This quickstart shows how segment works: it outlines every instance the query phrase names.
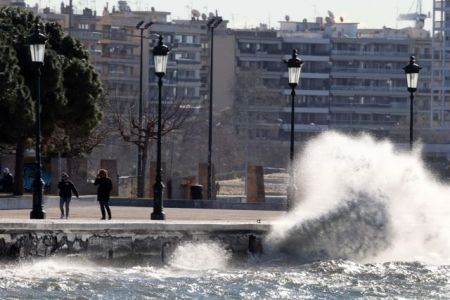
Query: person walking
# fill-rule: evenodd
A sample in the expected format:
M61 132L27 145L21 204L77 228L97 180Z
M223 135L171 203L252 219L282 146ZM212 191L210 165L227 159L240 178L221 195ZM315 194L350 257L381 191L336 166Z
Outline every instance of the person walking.
M60 204L61 218L62 220L65 216L66 220L69 216L69 208L72 195L72 191L76 196L78 198L80 197L79 196L78 192L73 183L69 179L69 177L67 173L62 173L61 180L58 184L59 193L60 199ZM65 213L64 210L64 205L65 207Z
M10 172L8 168L4 168L2 177L0 180L0 192L8 193L12 193L13 192L13 188L14 180L13 176Z
M110 191L111 193L112 187L112 182L110 178L108 176L108 172L104 169L100 169L95 180L94 185L98 186L97 191L97 201L99 201L102 216L101 220L106 220L105 209L108 214L108 218L110 221L112 217L111 215L111 211L109 207Z

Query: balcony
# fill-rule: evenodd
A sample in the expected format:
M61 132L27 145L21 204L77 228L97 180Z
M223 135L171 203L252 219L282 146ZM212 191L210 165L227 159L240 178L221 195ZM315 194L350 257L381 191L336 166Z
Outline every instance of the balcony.
M340 104L332 103L331 108L330 106L330 111L335 112L341 112L361 114L389 114L394 115L392 114L402 115L409 110L409 105L399 104L394 103L390 105L386 104L387 105L373 104L352 104L354 103Z
M332 128L348 128L364 130L395 130L402 129L402 126L398 123L400 122L386 121L361 120L348 119L346 120L332 120Z
M180 59L176 60L177 65L178 64L185 65L199 65L200 63L200 61L185 59Z
M331 72L348 73L363 73L384 74L400 74L404 77L404 71L400 69L391 69L371 68L353 68L337 67L333 67L331 71Z
M372 59L387 60L390 58L400 58L404 59L409 57L409 53L405 52L388 52L380 50L381 51L371 51L349 50L332 50L331 53L332 56L342 56L354 58L355 56L371 58Z
M177 79L178 82L200 82L201 80L201 78L190 77L182 76L178 76Z
M201 48L201 44L199 43L195 43L179 42L174 42L173 45L173 47L178 49L179 48Z
M310 90L302 89L301 87L297 89L296 90L296 95L301 96L330 96L329 91L328 89L324 90ZM284 89L283 91L283 95L287 96L291 94L291 89Z
M327 125L321 125L312 123L310 124L294 124L294 132L319 132L328 130L329 126ZM281 127L284 132L290 132L291 130L291 125L289 124L283 124Z
M379 86L366 86L360 85L362 86L344 85L332 85L331 88L333 90L344 90L365 91L375 91L396 92L404 92L406 91L406 87L399 87Z
M450 9L450 3L444 0L442 1L435 1L435 9L437 10L441 10Z
M98 40L102 38L102 34L101 32L97 32L82 30L73 30L73 36L78 39L81 40Z

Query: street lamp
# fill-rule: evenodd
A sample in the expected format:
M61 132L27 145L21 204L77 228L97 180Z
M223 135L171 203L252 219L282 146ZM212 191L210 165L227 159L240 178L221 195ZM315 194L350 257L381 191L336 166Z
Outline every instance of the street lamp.
M418 81L419 73L422 67L415 63L415 57L411 55L409 64L404 67L403 69L405 72L406 77L407 81L407 89L409 93L410 91L410 139L410 150L412 150L413 144L413 106L414 94L417 90Z
M158 78L158 114L157 137L157 157L156 174L155 183L153 187L154 193L154 199L153 212L151 215L151 220L165 220L165 215L163 211L162 199L162 195L164 187L162 180L161 159L161 115L162 105L161 101L162 95L162 77L165 75L166 71L169 49L166 45L163 44L163 39L162 35L159 35L159 40L158 45L154 47L153 51L155 70L155 74Z
M301 69L303 61L297 57L297 49L293 49L292 56L289 60L285 62L288 68L288 73L289 85L291 88L291 115L290 148L290 158L289 179L289 183L287 193L287 209L289 210L295 198L295 191L296 189L294 181L294 165L293 167L294 159L294 129L295 123L294 119L295 111L295 90L298 85L300 77Z
M214 29L218 27L223 21L222 17L214 16L207 22L207 26L210 31L211 35L210 40L210 68L209 105L209 125L208 130L209 128L208 135L208 175L207 192L207 196L208 200L212 200L212 135L213 101L213 71L214 37Z
M31 58L36 67L37 79L37 91L35 107L35 112L36 124L35 128L36 146L35 150L36 168L35 177L33 183L33 208L30 214L30 219L45 219L45 212L42 207L43 191L44 182L41 173L41 144L40 139L41 131L40 108L41 105L40 100L40 87L41 67L44 62L46 36L40 32L40 31L37 21L28 40L30 48Z
M144 25L144 21L140 21L136 26L136 29L140 30L140 71L139 94L139 103L138 108L139 110L138 115L139 128L142 129L143 123L143 62L143 37L144 31L148 29L154 22L149 22ZM143 150L141 146L142 142L141 141L142 138L139 130L138 133L138 158L137 169L138 187L137 189L138 197L144 197L143 193L143 189L145 177L145 172L144 168L142 164L143 156Z

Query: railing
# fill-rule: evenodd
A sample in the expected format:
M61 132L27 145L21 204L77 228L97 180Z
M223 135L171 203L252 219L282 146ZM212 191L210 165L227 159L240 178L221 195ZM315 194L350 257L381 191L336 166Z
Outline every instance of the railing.
M178 82L179 81L190 82L200 82L201 80L201 78L185 77L179 77L181 76L177 77Z
M376 91L395 92L403 92L405 91L405 87L385 87L365 86L360 86L342 85L332 85L330 90L351 90L370 91Z
M381 75L386 74L399 74L404 75L404 71L400 69L393 69L369 68L346 68L334 67L336 68L332 68L331 72L335 72L364 73L376 73Z
M113 54L108 51L103 51L101 57L104 58L118 59L129 60L137 60L140 58L137 56L131 55Z
M398 52L372 51L365 51L353 50L355 51L349 50L333 50L332 49L331 54L338 55L349 55L366 56L370 56L372 57L379 56L380 58L385 57L409 57L409 53Z
M180 60L176 60L177 64L188 64L193 65L200 64L200 61L191 60L187 60L179 59Z
M393 121L387 122L377 122L369 121L353 120L350 119L346 120L333 120L332 122L332 126L353 127L363 127L367 129L382 130L388 130L397 129L402 126L397 122L391 122Z
M201 48L201 44L197 43L193 43L179 42L173 42L174 46L178 47L195 48Z

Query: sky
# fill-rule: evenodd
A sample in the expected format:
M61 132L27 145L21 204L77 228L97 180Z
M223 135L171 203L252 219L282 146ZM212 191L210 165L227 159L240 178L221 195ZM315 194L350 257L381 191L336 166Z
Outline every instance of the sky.
M414 23L406 21L397 21L397 14L402 13L411 13L416 11L418 0L296 0L277 0L273 1L267 0L183 0L127 0L132 10L148 10L152 7L159 11L171 11L173 19L185 19L190 17L190 10L195 9L202 13L216 12L230 22L228 27L237 28L251 28L263 23L275 28L279 26L279 21L284 20L287 14L291 21L300 21L304 19L314 20L316 16L326 17L329 9L334 14L337 21L341 17L347 22L358 22L361 28L378 28L384 26L395 28L406 27ZM117 4L116 0L73 0L73 6L96 8L99 14L108 1L110 9ZM61 2L68 4L70 0L26 0L29 5L37 3L42 7L48 6L58 10ZM422 12L427 14L432 12L432 0L422 0ZM431 20L427 18L426 25L427 29L431 28Z

